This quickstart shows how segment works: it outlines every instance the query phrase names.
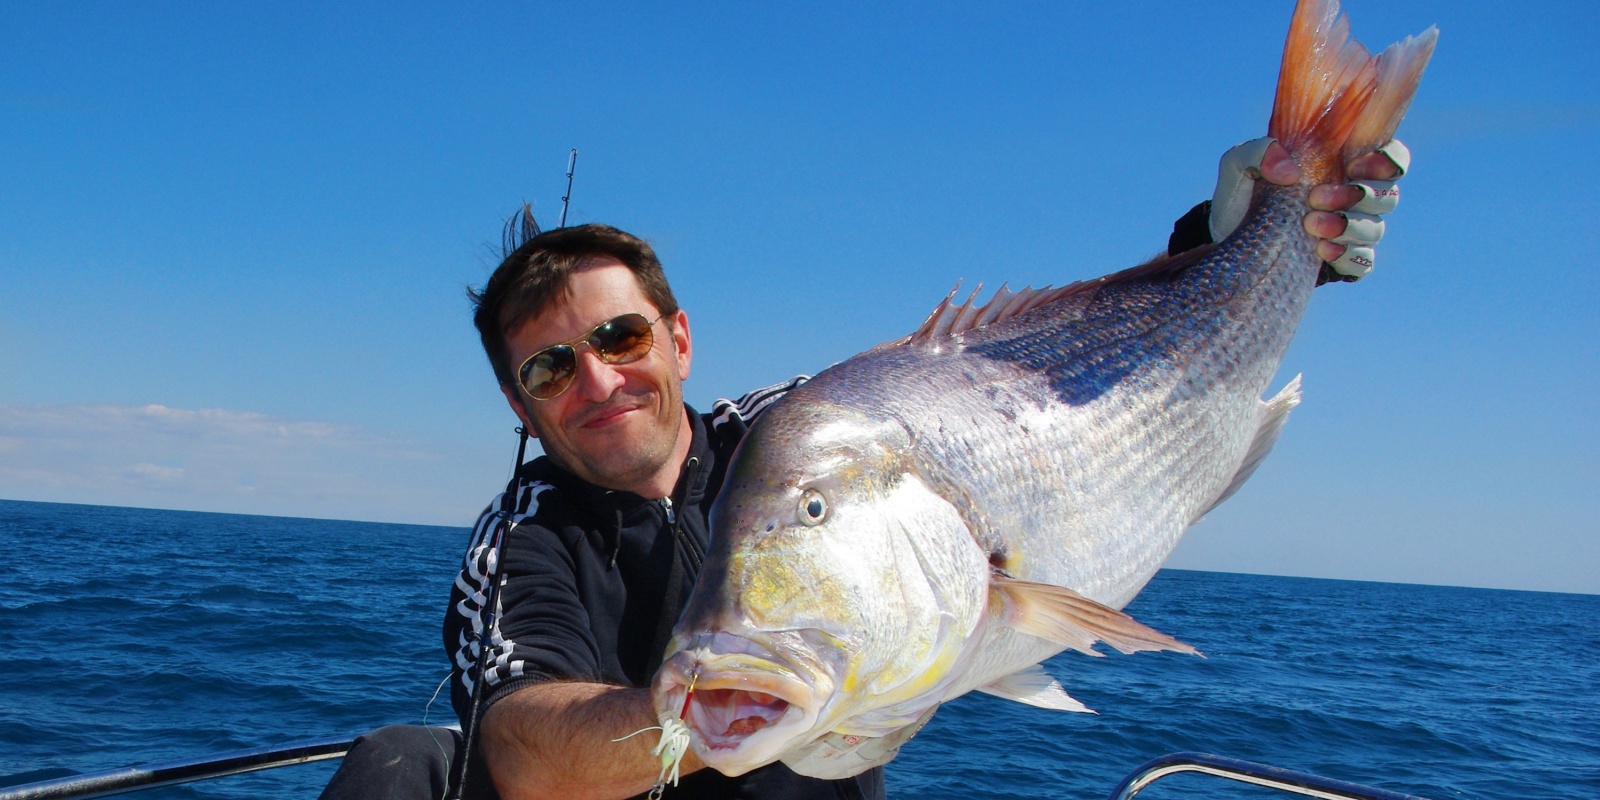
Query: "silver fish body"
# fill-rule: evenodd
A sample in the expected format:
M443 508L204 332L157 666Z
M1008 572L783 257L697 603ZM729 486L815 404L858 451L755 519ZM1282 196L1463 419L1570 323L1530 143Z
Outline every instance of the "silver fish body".
M1403 115L1433 45L1434 31L1396 45L1374 60L1354 42L1334 0L1302 0L1291 29L1271 131L1305 169L1302 184L1284 188L1259 181L1247 219L1225 241L1200 252L1047 292L1001 293L986 307L942 305L919 332L831 367L768 409L738 450L711 516L712 547L652 689L663 719L685 710L693 748L704 763L732 775L781 759L802 774L838 778L884 762L944 701L976 689L1047 708L1085 710L1035 664L1069 647L1094 656L1097 641L1123 652L1192 649L1119 613L1170 555L1186 528L1239 487L1270 449L1299 395L1297 378L1269 402L1261 399L1299 324L1322 264L1302 223L1312 185L1342 178L1342 162L1387 140Z
M1232 485L1257 434L1266 386L1278 367L1310 297L1321 262L1298 222L1306 208L1304 187L1270 190L1251 226L1188 267L1129 282L1106 281L1010 320L944 338L871 351L827 370L772 412L755 434L782 449L818 428L789 410L813 403L849 409L902 428L913 443L911 465L918 476L961 510L974 541L997 566L1022 579L1065 586L1113 609L1125 606L1162 564L1185 530ZM744 469L735 469L724 509L738 508Z
M1297 395L1293 389L1271 405L1260 401L1307 303L1321 263L1300 224L1307 187L1264 190L1259 211L1238 234L1190 265L1077 285L1056 301L991 325L884 346L833 366L770 408L742 445L712 514L713 546L657 687L665 710L680 702L692 674L704 694L725 692L693 729L702 759L724 771L744 772L828 732L872 739L904 730L940 702L1012 675L1073 645L1019 630L992 587L996 576L1069 589L1107 609L1120 609L1152 578L1188 526L1238 484L1264 453ZM809 525L810 498L821 498L823 520ZM776 701L740 704L741 690Z

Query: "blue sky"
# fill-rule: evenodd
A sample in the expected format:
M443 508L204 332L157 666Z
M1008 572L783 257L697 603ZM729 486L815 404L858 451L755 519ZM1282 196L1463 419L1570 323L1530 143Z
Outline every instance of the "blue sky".
M1220 152L1264 131L1290 2L1243 3L786 5L482 4L9 4L0 10L0 416L0 497L463 525L503 484L513 450L512 423L477 346L463 292L494 267L501 221L526 199L549 224L559 212L568 148L581 149L569 222L608 221L652 240L690 316L698 353L687 396L696 404L821 367L912 329L954 283L1059 284L1125 267L1161 249L1172 220L1210 192ZM1370 280L1319 292L1282 374L1305 373L1305 396L1275 453L1246 489L1188 534L1173 567L1600 593L1600 523L1594 246L1600 124L1592 5L1353 0L1347 4L1358 38L1376 47L1438 23L1441 44L1402 132L1417 158Z

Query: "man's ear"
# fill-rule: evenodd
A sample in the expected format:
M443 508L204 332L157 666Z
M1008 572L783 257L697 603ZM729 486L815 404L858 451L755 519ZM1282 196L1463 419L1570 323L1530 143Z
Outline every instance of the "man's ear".
M523 428L527 431L530 438L538 438L534 428L529 421L527 411L521 392L514 386L502 383L500 388L509 405L521 423Z
M692 344L687 314L680 308L672 317L671 333L676 347L676 357L680 382L689 378L692 352Z

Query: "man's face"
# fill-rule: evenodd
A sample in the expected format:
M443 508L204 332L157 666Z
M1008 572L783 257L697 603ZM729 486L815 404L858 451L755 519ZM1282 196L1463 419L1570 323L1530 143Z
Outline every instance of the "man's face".
M546 454L566 469L596 485L650 496L671 491L687 441L687 419L682 403L681 381L688 377L691 349L686 315L681 311L652 325L653 346L644 358L629 364L606 364L587 343L576 344L577 372L571 384L559 397L534 401L517 386L502 387L513 409L540 441ZM573 273L566 294L540 315L513 330L507 337L511 369L516 370L533 352L583 336L603 322L623 314L638 313L653 321L661 314L645 295L631 271L618 261L605 257Z

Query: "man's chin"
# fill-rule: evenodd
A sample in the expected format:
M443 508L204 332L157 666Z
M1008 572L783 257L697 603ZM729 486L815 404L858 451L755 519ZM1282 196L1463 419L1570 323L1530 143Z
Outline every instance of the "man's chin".
M671 457L675 441L667 437L650 437L647 432L631 431L631 425L620 425L588 432L573 444L578 445L577 470L567 465L570 470L592 483L606 488L632 490L640 483L656 475Z

